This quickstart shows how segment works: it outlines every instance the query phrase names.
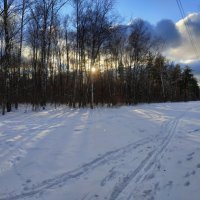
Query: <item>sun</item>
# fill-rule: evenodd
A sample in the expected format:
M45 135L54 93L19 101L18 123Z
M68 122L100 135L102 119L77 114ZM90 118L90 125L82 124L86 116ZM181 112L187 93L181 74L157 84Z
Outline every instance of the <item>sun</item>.
M94 67L92 67L91 70L92 73L95 73L96 72L96 68Z

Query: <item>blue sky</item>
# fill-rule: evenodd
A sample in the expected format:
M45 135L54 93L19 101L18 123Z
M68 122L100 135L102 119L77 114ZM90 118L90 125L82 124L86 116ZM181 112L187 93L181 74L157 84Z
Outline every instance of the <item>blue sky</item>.
M177 5L176 0L113 0L115 1L114 8L114 12L116 12L121 16L125 23L129 22L130 19L139 18L141 18L155 25L158 22L163 19L170 19L175 23L181 19L181 16ZM200 12L200 1L198 0L181 0L182 3L186 14L197 12ZM72 9L70 5L68 4L62 8L62 14L67 13L71 13Z
M181 19L181 16L177 6L176 0L116 0L116 2L115 7L117 12L124 18L125 22L128 22L130 18L135 18L139 17L150 22L150 23L155 24L159 21L163 19L170 19L175 22L176 22ZM187 15L188 14L194 12L198 12L200 9L200 1L198 0L182 0L182 2L184 9Z
M197 77L198 76L200 82L200 46L197 44L200 44L200 35L199 37L200 29L200 0L181 0L185 13L188 18L184 19L188 25L193 36L194 42L198 50L198 57L196 57L192 48L191 43L188 38L187 30L185 32L185 27L177 4L176 0L116 0L115 8L116 12L120 14L124 20L123 23L128 23L132 19L137 18L141 18L147 21L155 27L162 33L162 36L166 36L166 41L168 45L167 49L165 49L164 54L170 59L183 64L185 63L190 65L194 71ZM169 20L163 20L167 18ZM179 41L177 44L176 40Z
M122 20L120 20L122 24L126 24L132 19L141 18L151 24L152 28L157 32L160 32L162 36L166 41L167 46L163 52L166 57L176 62L190 65L194 69L194 73L199 75L199 83L200 81L200 33L200 0L181 0L185 13L187 17L183 21L177 5L176 0L114 0L115 3L113 11L121 16ZM188 34L185 28L185 22L187 23L193 36L195 45L198 50L198 56L195 55L194 50L189 39ZM68 4L63 9L63 14L72 12L72 7Z

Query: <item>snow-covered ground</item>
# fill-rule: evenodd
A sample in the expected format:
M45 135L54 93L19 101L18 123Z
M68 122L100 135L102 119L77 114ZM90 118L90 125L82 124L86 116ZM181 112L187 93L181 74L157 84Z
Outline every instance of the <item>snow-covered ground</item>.
M200 102L189 102L187 103L170 103L142 105L116 108L76 109L70 109L62 106L56 109L50 108L44 111L36 112L29 111L25 113L23 107L19 111L0 116L0 200L34 199L49 200L145 200L200 200Z

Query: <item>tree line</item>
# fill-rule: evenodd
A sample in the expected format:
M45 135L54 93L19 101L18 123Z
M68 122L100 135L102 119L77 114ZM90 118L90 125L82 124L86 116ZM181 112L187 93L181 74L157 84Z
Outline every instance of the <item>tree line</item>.
M73 0L69 1L59 0L2 0L0 3L0 108L3 114L10 111L14 106L17 110L19 103L26 103L31 104L34 111L41 107L45 108L47 103L56 104L64 104L74 107L82 107L107 104L105 105L111 106L119 104L133 104L144 102L183 101L199 99L199 89L197 80L194 77L191 69L186 65L184 69L179 65L169 61L160 53L163 42L161 38L153 35L149 32L143 20L139 19L135 20L129 25L119 25L117 16L113 14L113 8L114 4L113 0ZM68 5L72 7L73 11L71 15L64 15L64 8Z

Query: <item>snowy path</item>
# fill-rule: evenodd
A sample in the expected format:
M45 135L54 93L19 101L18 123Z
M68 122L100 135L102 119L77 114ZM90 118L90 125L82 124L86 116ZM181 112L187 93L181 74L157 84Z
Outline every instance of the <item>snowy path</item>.
M94 200L133 200L161 200L199 200L200 190L200 102L191 102L187 103L176 103L154 104L108 109L83 109L71 110L67 108L50 109L36 113L32 112L23 113L23 110L0 117L0 200L34 199L51 200Z

